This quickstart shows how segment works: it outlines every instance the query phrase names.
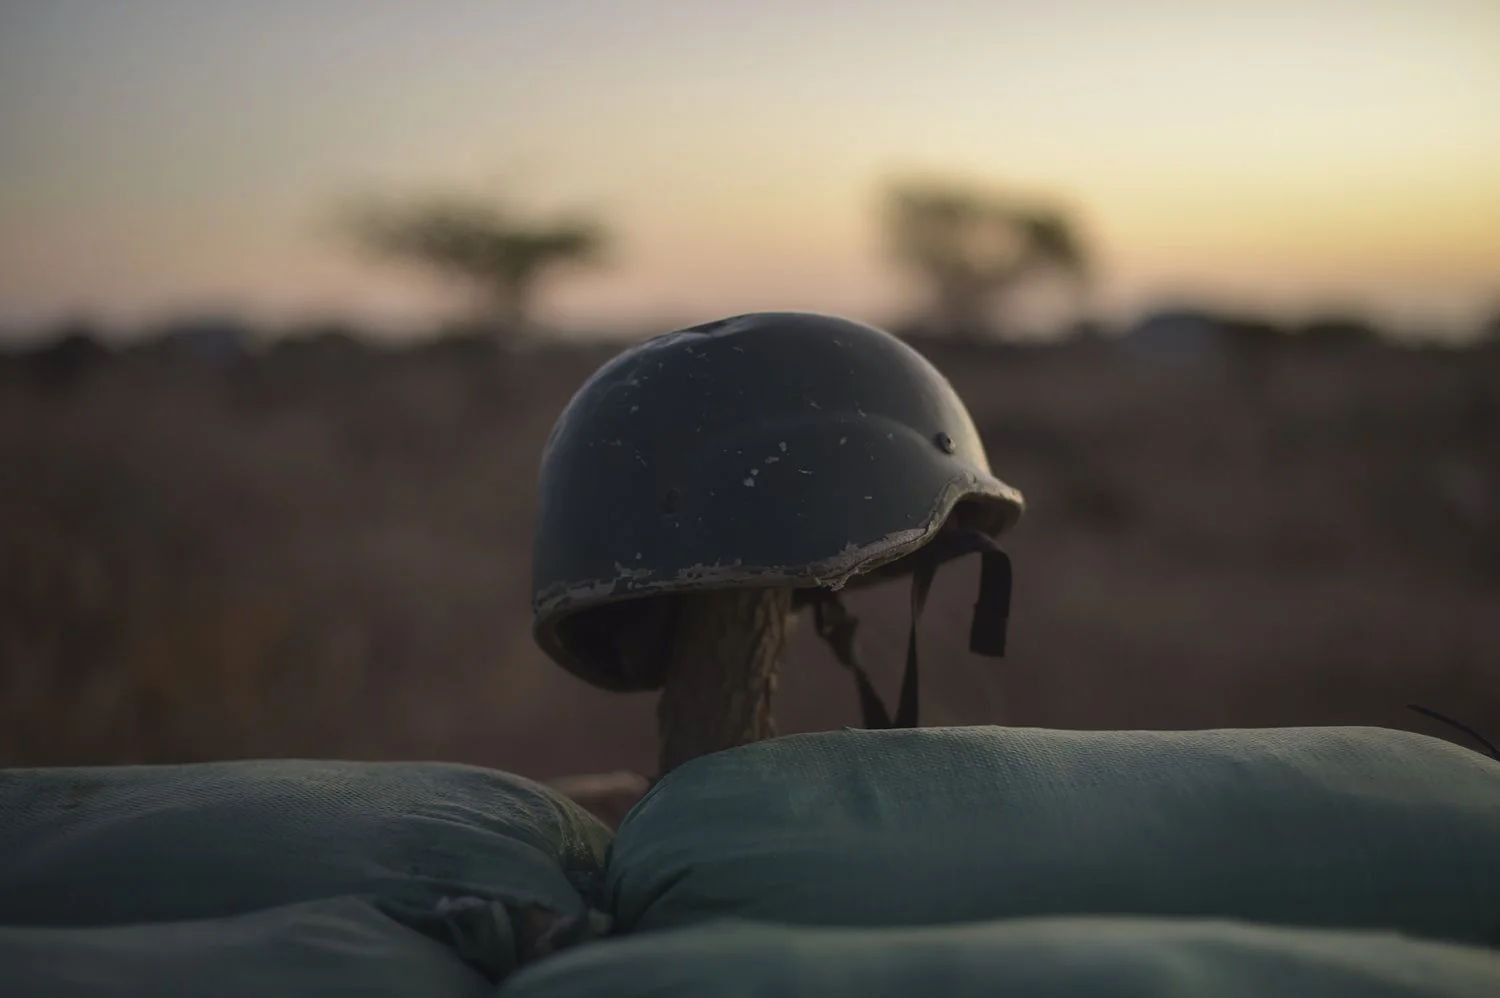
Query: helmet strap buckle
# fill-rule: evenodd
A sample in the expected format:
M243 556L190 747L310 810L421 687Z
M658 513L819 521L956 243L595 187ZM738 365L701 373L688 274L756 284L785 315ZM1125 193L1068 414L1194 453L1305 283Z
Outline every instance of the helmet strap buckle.
M1012 586L1012 566L1008 556L991 537L979 531L952 531L940 532L932 542L908 556L912 576L911 613L904 674L897 709L893 718L888 712L861 662L856 641L858 622L835 592L824 592L814 602L815 630L828 644L838 662L853 674L860 702L863 726L870 729L911 728L919 726L919 675L918 626L937 568L951 559L971 553L982 554L981 578L970 630L970 650L989 657L1002 657L1005 651Z

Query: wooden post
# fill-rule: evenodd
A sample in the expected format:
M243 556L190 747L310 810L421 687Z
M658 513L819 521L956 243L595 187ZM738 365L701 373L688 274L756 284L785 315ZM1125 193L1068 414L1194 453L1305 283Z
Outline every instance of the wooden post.
M682 594L664 670L664 683L658 707L660 750L658 775L663 775L685 762L705 754L772 737L777 733L770 707L789 633L791 589L750 588Z

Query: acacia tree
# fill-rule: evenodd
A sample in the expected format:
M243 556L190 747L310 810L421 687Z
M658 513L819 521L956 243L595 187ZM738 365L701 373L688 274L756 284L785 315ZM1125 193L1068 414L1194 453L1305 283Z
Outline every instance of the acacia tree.
M443 195L395 205L366 205L352 214L350 227L357 240L368 250L382 257L410 261L469 282L483 293L488 314L502 335L517 336L531 331L536 297L545 277L568 266L598 263L606 240L600 224L588 218L564 217L547 222L522 219L494 203Z
M1481 341L1500 345L1500 307L1497 308L1493 315L1481 324L1479 337Z
M1088 275L1088 258L1071 222L1060 211L966 186L936 181L894 183L887 192L885 221L888 239L896 261L916 274L930 289L931 324L944 334L972 340L988 338L996 333L996 312L1007 296L1026 281L1051 273L1068 278L1080 291Z

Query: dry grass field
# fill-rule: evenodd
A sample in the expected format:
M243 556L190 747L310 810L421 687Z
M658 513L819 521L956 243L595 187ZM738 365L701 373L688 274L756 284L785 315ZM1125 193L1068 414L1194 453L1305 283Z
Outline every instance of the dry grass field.
M272 756L455 759L547 777L654 765L653 700L595 692L547 663L529 638L529 536L539 447L569 394L612 348L554 346L513 354L463 340L386 352L330 338L220 362L163 352L0 360L0 764L116 763ZM998 723L1084 728L1371 723L1464 738L1403 708L1416 701L1500 735L1500 349L1454 352L1363 344L1275 346L1255 363L1169 365L1104 341L1042 348L922 346L969 401L999 474L1026 492L1031 508L1009 543L1018 573L1010 656L998 663L964 650L975 565L945 568L924 626L926 723ZM806 626L798 632L777 708L785 731L856 723L853 688ZM854 596L879 682L893 692L905 633L904 588Z

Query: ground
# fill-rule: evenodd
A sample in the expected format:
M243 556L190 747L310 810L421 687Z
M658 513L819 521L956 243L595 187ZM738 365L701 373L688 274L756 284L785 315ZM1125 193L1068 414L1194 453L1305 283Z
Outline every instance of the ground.
M653 698L595 692L545 660L529 637L529 536L537 461L545 435L571 392L614 348L560 346L509 354L469 340L383 353L332 338L246 358L144 351L114 358L82 350L0 363L0 764L198 760L250 756L458 759L543 777L654 766ZM925 721L1097 728L1359 723L1399 726L1465 740L1404 706L1421 702L1500 737L1500 351L1418 351L1358 343L1285 345L1252 354L1171 356L1088 342L1029 349L921 345L970 403L998 474L1026 493L1030 509L1008 542L1017 575L1009 657L973 658L964 648L977 565L942 570L923 629ZM858 723L853 685L803 625L777 701L784 731ZM906 624L904 586L854 596L876 680L894 698Z

